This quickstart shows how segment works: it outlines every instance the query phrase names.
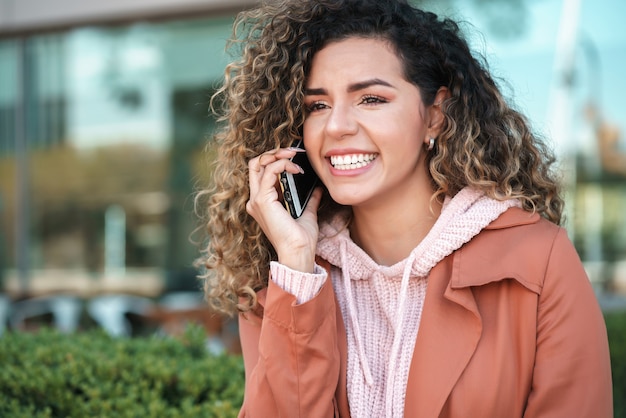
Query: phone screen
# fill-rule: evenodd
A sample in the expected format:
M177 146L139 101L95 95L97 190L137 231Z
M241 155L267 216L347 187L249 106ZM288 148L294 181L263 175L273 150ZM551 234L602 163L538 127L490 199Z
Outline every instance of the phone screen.
M302 167L304 174L293 174L285 172L281 173L280 177L280 181L284 202L287 209L293 218L299 218L304 210L313 191L318 184L319 180L307 157L305 152L299 152L290 160ZM299 141L293 146L302 148L302 141Z

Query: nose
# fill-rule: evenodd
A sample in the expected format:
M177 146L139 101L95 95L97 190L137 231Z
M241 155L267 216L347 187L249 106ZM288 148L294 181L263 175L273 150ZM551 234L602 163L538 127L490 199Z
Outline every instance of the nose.
M336 104L331 109L325 126L325 130L328 136L335 138L340 139L346 136L354 135L358 130L358 123L350 107L342 104Z

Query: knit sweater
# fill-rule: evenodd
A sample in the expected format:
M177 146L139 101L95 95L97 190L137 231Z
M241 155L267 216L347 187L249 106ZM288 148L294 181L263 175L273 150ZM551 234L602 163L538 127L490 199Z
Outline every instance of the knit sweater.
M439 217L429 232L407 258L391 266L380 266L353 242L341 219L336 219L329 223L321 226L317 254L332 264L331 279L346 327L348 351L347 386L351 414L353 418L378 416L383 417L402 417L409 369L419 327L429 272L437 263L467 242L508 208L520 205L517 200L497 201L486 197L481 193L466 187L453 198L445 200ZM314 274L296 272L274 262L271 266L272 279L285 290L295 295L298 302L302 303L313 298L327 279L325 271L317 265Z

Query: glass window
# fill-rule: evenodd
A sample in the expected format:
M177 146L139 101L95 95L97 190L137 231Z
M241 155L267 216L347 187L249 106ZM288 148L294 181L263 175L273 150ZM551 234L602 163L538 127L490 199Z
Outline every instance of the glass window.
M138 23L125 26L80 28L61 33L38 35L21 40L0 41L0 246L2 256L0 266L5 286L11 292L27 291L31 294L84 287L86 292L107 285L110 291L121 290L151 296L166 290L196 290L198 286L192 264L199 250L188 239L196 225L191 197L196 181L200 180L199 159L213 124L207 104L227 61L223 47L231 29L232 18L203 19L157 23ZM18 122L20 114L24 116L24 133L20 136ZM20 73L24 78L25 92L20 91Z

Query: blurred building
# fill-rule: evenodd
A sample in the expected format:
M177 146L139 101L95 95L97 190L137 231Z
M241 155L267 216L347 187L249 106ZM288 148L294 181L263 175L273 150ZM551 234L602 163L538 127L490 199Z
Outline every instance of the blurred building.
M235 13L253 2L249 0L135 0L96 2L27 0L23 1L0 0L0 274L10 293L34 294L69 288L93 288L93 282L106 281L135 293L154 295L166 290L198 289L192 264L198 250L188 237L196 226L190 194L206 181L202 153L213 124L207 105L228 61L224 49Z
M111 0L103 3L71 0L0 0L0 290L14 299L62 293L88 299L116 292L150 298L177 291L198 291L196 272L192 265L199 249L189 239L197 224L191 193L208 182L206 143L214 124L208 106L229 59L224 50L235 14L256 0ZM599 5L589 0L495 1L425 0L421 3L437 11L470 20L485 37L476 43L489 60L495 74L511 81L513 98L544 135L557 137L568 193L568 229L598 291L626 292L626 191L623 161L615 157L626 153L620 129L609 130L612 123L626 130L626 112L623 105L626 36L610 23L624 8L624 2L612 0Z
M199 224L193 208L193 192L208 182L206 145L214 124L208 104L229 59L224 48L236 13L254 2L250 0L133 0L97 2L70 0L0 0L0 293L3 303L0 321L21 330L27 327L28 318L50 316L54 324L67 331L78 328L86 315L116 336L133 332L128 318L138 315L160 322L161 329L172 334L186 318L202 323L213 336L226 328L218 345L236 350L231 325L207 314L193 262L199 252L191 234ZM6 300L12 301L7 320Z

